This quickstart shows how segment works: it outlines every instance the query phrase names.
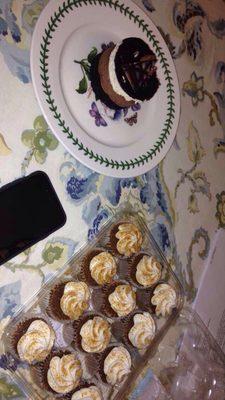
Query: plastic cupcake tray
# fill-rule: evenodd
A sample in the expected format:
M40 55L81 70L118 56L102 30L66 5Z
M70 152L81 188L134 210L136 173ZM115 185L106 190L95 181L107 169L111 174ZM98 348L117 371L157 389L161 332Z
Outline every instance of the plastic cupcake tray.
M159 343L183 306L183 291L180 283L170 267L167 260L157 244L142 218L135 213L122 210L108 220L93 240L88 242L71 258L67 264L50 279L28 303L23 306L12 319L7 327L3 336L4 349L18 364L17 372L13 372L13 378L26 392L29 398L36 399L50 399L59 398L71 399L74 392L64 396L54 393L46 388L40 388L35 379L35 373L33 373L33 367L21 361L15 349L12 345L12 339L16 328L21 322L30 318L42 318L52 326L56 335L53 351L62 349L76 354L81 362L83 370L83 382L87 385L96 385L101 391L104 400L113 399L126 399L126 394L130 386L142 371L144 367L154 353ZM111 326L112 335L109 348L120 345L125 347L130 354L132 362L131 371L120 384L112 385L108 384L104 376L102 365L104 354L91 354L83 352L79 339L79 331L83 321L94 315L99 315L106 319ZM133 313L149 312L155 321L156 327L156 334L150 345L144 350L139 350L131 345L128 338L127 330L132 321L132 315L125 317L119 317L114 313L109 317L106 293L110 292L110 284L113 288L119 282L131 285L136 294L137 305ZM52 290L57 284L76 280L86 280L90 287L91 299L89 307L79 321L75 323L67 319L54 319L49 312L49 297ZM89 256L99 250L111 252L116 260L118 268L112 283L102 287L87 277L87 260ZM112 236L118 224L127 222L135 224L141 230L143 241L140 252L128 258L119 254L116 250L116 243ZM154 255L162 266L162 274L160 280L150 288L141 287L135 280L134 268L136 260L141 254ZM160 283L168 283L175 289L177 298L176 306L168 317L156 316L155 308L151 303L151 298L155 287Z

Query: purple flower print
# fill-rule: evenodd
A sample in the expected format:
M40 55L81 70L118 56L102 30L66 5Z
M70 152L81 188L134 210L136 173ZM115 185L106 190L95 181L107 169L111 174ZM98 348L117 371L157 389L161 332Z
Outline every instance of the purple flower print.
M105 50L108 48L112 47L114 44L111 40L108 44L102 43L101 47L103 52Z
M135 104L131 106L132 111L138 111L142 108L141 107L140 103L135 103Z
M94 118L95 118L95 123L97 127L102 126L106 127L107 125L106 121L104 120L99 112L98 108L95 102L92 102L91 109L92 110L89 110L90 115Z

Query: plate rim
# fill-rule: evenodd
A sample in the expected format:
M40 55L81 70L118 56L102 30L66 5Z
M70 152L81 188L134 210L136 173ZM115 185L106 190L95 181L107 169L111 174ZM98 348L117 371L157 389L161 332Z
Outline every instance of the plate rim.
M47 24L42 27L42 18L47 7L49 14L50 6L54 2L51 0L43 10L38 20L33 34L31 48L31 68L32 80L36 96L42 111L53 132L66 149L76 158L90 168L100 173L116 177L131 177L139 175L146 172L154 167L165 157L171 146L176 134L180 117L180 96L179 83L175 65L171 56L168 48L161 34L156 26L145 11L137 4L129 0L122 1L118 0L58 0L52 8ZM82 6L94 6L98 5L117 9L133 22L138 24L143 33L147 32L146 36L153 47L160 63L167 82L165 88L167 92L167 118L161 131L155 143L143 155L142 153L133 159L113 160L88 148L75 134L72 130L61 117L61 113L57 109L54 98L51 97L51 85L49 85L48 66L48 46L51 44L52 34L59 25L68 12ZM35 47L38 39L40 54L38 68L34 60ZM35 78L37 69L42 81L42 89L39 88ZM56 132L56 126L61 128L61 133L67 134L63 137ZM149 22L154 26L157 36L152 32ZM168 57L164 53L161 44L167 49ZM42 98L45 94L44 100L47 104L47 112ZM53 122L51 118L50 112L53 113ZM69 148L72 140L73 149ZM142 14L138 16L137 11ZM133 5L137 10L132 9ZM172 67L172 72L168 69ZM44 30L45 36L42 35ZM146 19L143 19L143 14Z

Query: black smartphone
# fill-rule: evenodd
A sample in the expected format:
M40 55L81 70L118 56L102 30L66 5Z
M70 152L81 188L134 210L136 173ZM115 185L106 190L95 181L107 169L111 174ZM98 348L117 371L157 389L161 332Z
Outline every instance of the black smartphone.
M66 221L66 215L55 191L47 174L38 170L26 177L17 180L4 186L0 190L0 265L41 240L64 225Z

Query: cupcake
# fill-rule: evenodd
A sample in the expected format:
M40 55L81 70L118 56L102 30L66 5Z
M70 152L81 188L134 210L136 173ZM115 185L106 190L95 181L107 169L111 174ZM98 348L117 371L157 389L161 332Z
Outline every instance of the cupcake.
M90 272L92 277L98 285L102 285L110 283L116 274L117 272L117 265L114 257L108 252L101 252L91 259L89 267L90 268Z
M128 315L135 309L136 305L136 294L134 290L131 285L127 284L121 284L116 286L115 290L108 296L108 301L111 307L114 311L119 317L124 317Z
M75 392L71 398L71 400L102 400L103 398L99 389L95 386L89 386L91 387L83 388Z
M21 360L26 362L30 364L41 362L46 359L53 347L55 339L55 334L53 330L44 320L40 319L33 319L25 322L20 325L16 334L18 340L16 344L16 350L18 355ZM23 332L23 334L20 333Z
M136 272L135 276L136 280L141 286L145 287L149 287L157 283L160 279L161 278L162 266L157 260L154 256L150 256L144 255L140 260L137 265L136 268Z
M106 349L111 339L111 330L110 325L106 320L96 315L93 319L88 319L82 326L80 331L81 341L81 346L84 351L88 353L100 353Z
M153 295L151 299L151 303L156 307L155 310L157 316L163 315L162 316L164 317L170 315L172 311L172 309L176 307L177 299L176 292L169 284L163 283L158 285L157 286L154 290Z
M139 229L135 224L131 223L120 223L117 228L115 233L113 229L113 235L116 235L112 239L114 245L115 242L115 246L118 253L127 257L129 257L137 253L141 250L142 242L143 242L142 235Z
M126 376L131 372L131 363L132 363L130 354L129 353L123 346L117 346L119 347L114 347L107 356L104 361L104 372L106 379L106 380L109 384L113 385L121 383Z
M117 44L113 44L97 55L92 64L90 74L92 86L97 98L109 107L113 109L125 108L133 105L139 101L150 100L156 92L159 86L159 82L156 71L156 64L157 60L154 52L150 49L149 45L139 38L130 37Z
M86 283L80 281L76 282L72 282L63 283L56 285L52 290L50 294L49 303L47 308L47 312L54 318L61 320L69 319L70 320L77 320L88 308L91 294L89 289Z
M45 363L37 368L40 376L42 374L40 382L44 383L44 387L52 392L59 394L67 394L71 392L79 386L83 373L81 364L79 360L75 354L67 353L68 354L63 354L59 353L51 356L47 363Z
M133 325L132 327L129 331L128 336L129 340L133 346L139 349L144 349L149 346L153 339L154 338L156 329L154 320L148 312L143 312L145 313L138 313L134 315L133 320Z

